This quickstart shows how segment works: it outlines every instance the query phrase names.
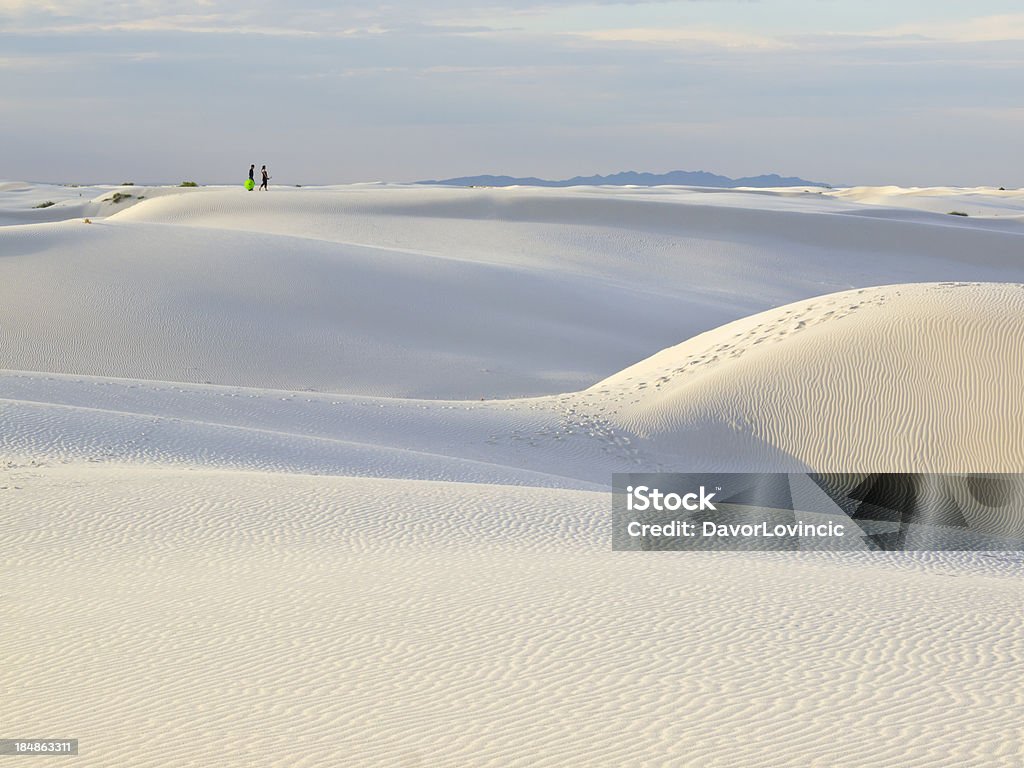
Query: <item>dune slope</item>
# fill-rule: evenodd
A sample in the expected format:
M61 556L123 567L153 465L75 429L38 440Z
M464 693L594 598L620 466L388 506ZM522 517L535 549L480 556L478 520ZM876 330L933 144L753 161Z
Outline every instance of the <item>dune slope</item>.
M822 471L1012 472L1024 467L1024 297L1022 284L914 284L865 289L818 297L746 318L667 349L590 388L606 405L606 420L658 452L676 455L678 462L717 466L754 461L768 467L791 456L798 465ZM694 444L702 445L703 456L695 455Z

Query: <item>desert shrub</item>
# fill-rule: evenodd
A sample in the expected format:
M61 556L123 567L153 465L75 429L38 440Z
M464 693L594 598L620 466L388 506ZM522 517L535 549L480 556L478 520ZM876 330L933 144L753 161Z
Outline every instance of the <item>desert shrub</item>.
M183 187L198 187L198 184L193 181L184 181L178 186Z
M83 221L83 223L88 224L92 224L91 219L87 218L86 217Z
M134 182L127 181L129 182L123 182L119 185L122 186L134 186Z
M949 214L950 215L966 217L969 215L965 212L959 211L950 211Z
M55 205L55 201L44 201L32 207L37 209L49 207Z
M133 195L125 193L120 193L118 192L113 195L111 199L115 205L123 200L128 199L133 197Z

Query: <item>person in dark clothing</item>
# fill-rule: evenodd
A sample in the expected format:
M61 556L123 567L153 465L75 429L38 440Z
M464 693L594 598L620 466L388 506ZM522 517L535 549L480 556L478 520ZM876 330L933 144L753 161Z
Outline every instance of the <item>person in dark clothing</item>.
M262 167L262 182L259 189L268 191L268 183L269 177L267 169L264 164Z
M251 164L249 172L249 180L250 180L254 181L255 165Z

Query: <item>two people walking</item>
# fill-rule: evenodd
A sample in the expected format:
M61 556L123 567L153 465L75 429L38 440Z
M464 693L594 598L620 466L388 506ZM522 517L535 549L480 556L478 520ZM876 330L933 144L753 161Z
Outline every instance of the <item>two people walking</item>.
M269 177L266 165L263 165L261 170L262 176L262 182L260 185L259 190L264 190L269 191L268 185ZM249 180L254 183L255 165L251 164L249 171Z

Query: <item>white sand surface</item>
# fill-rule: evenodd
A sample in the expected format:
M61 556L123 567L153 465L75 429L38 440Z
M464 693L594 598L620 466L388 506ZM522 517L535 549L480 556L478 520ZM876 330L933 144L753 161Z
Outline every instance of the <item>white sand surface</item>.
M0 736L79 737L81 766L1024 766L1024 563L1018 554L612 553L609 475L634 470L1024 471L1024 193L992 190L704 190L692 188L454 189L374 184L250 193L229 188L63 187L0 182L0 337Z
M700 332L791 301L852 288L905 282L1021 280L1019 237L1024 225L1013 221L1013 231L991 230L985 221L940 215L906 221L848 216L850 205L820 194L702 193L692 190L470 190L370 185L312 190L288 188L262 195L238 189L165 190L155 199L101 204L108 217L0 228L1 359L5 368L108 376L409 397L492 398L574 391Z

